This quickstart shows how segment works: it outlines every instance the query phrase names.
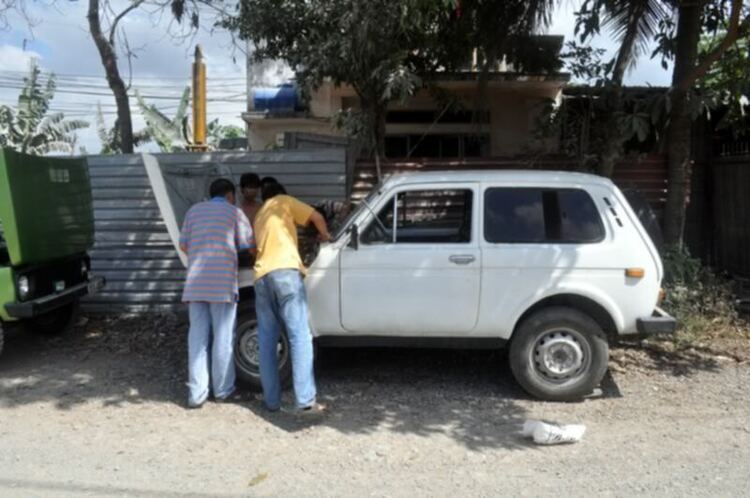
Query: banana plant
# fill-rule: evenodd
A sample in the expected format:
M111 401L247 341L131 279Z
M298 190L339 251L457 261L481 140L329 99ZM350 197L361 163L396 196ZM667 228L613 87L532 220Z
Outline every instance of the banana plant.
M82 120L66 120L62 112L49 113L50 104L54 96L56 86L54 74L50 74L45 84L40 80L41 72L35 61L31 63L28 77L24 78L24 85L18 98L18 104L15 109L7 106L0 106L0 147L4 147L28 154L43 155L53 152L73 153L75 147L77 130L88 127L89 123Z
M193 144L191 127L189 121L188 111L190 100L190 88L186 87L183 92L175 116L171 119L158 109L155 105L147 103L136 90L136 101L147 125L146 133L156 142L162 152L170 152L183 151ZM224 136L227 128L219 124L219 120L215 119L207 124L206 135L207 143L211 149L217 148L219 142Z
M97 125L97 134L100 140L102 147L100 153L105 155L122 153L122 143L120 135L120 128L117 119L111 128L108 128L105 122L103 113L100 104L97 104L97 113L96 117ZM133 133L133 142L134 148L151 140L148 130L143 130Z

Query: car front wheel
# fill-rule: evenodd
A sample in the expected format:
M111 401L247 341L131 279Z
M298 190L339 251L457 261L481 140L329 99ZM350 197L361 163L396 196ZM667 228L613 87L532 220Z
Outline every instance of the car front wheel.
M510 367L518 383L530 394L543 400L556 401L570 401L577 400L590 393L599 385L607 369L609 352L607 339L601 327L589 316L575 309L564 307L554 307L541 310L523 321L514 334L510 344L509 357Z
M237 376L239 380L256 390L262 390L260 378L259 357L259 341L257 321L254 315L247 314L238 318L237 330L235 339L234 356ZM290 347L286 333L282 329L277 350L279 361L279 373L282 386L287 387L291 379Z

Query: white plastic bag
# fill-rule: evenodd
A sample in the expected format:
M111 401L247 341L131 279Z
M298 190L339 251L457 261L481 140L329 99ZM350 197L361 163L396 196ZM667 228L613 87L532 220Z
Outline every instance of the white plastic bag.
M522 427L521 434L525 437L532 438L535 443L541 445L551 445L558 444L575 443L580 441L585 433L586 427L581 424L572 424L564 425L552 424L537 420L527 420Z

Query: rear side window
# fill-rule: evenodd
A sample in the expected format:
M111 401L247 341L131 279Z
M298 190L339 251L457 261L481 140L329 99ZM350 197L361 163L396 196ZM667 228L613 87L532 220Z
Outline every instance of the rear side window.
M486 241L494 243L593 243L601 241L604 237L604 228L598 211L589 193L579 189L502 188L491 188L485 192L485 222L484 231Z

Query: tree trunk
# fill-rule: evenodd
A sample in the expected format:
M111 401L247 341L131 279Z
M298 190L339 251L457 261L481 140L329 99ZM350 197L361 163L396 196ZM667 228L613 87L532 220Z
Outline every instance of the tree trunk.
M370 114L373 119L372 128L373 126L373 151L375 160L378 183L383 181L381 164L381 160L385 157L385 140L386 114L387 110L382 105L375 103Z
M667 133L668 177L668 187L664 221L664 234L665 242L668 246L681 247L683 242L686 211L689 193L691 142L691 131L692 123L689 106L692 83L686 89L685 79L693 70L696 64L698 47L701 29L701 14L702 2L685 2L680 3L677 33L677 42L672 85L671 108Z
M117 64L117 57L113 45L102 32L99 11L99 0L89 0L89 7L87 17L91 34L99 52L109 86L113 93L116 102L121 144L121 152L126 153L132 153L134 148L133 139L132 121L127 90L119 72Z

